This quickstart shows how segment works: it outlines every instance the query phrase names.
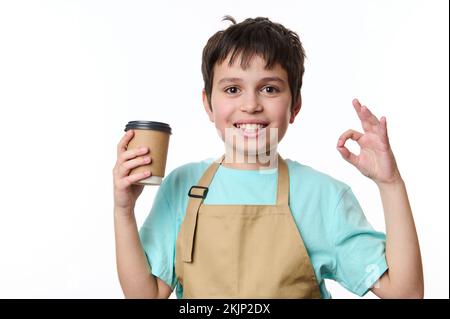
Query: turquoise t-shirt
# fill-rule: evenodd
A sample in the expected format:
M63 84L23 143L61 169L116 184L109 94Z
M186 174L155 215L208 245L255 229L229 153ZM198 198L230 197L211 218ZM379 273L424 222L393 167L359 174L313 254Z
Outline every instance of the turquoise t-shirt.
M295 161L286 160L290 177L289 205L311 260L323 298L332 298L325 285L324 279L331 279L337 281L345 288L362 297L387 269L385 257L385 235L374 230L366 219L360 206L349 186L327 175ZM213 158L199 162L191 163L176 168L164 179L158 190L151 210L140 230L140 238L153 274L161 279L174 289L178 298L182 298L183 290L176 278L175 269L176 239L187 208L189 190L192 185L196 185L208 166L212 163ZM258 170L240 170L220 166L209 188L205 204L275 205L276 201L278 171L276 168L263 173Z

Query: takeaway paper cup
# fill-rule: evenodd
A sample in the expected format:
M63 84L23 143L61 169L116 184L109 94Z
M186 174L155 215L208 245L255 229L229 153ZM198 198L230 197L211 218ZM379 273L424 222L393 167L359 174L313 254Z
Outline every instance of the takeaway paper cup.
M150 177L136 182L136 184L151 185L160 185L165 174L165 170L169 143L169 138L171 134L171 127L166 123L151 121L129 121L125 128L125 131L134 130L134 136L128 144L128 149L138 148L142 146L147 146L150 150L149 154L152 159L151 163L147 165L137 167L130 172L130 175L148 170L150 170L152 174Z

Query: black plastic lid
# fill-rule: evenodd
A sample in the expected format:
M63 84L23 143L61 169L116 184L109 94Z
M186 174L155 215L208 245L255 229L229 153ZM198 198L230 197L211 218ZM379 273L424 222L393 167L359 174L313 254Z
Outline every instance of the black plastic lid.
M127 131L131 129L142 129L155 130L165 132L171 134L172 134L171 128L168 124L160 122L152 121L130 121L126 126L125 131Z

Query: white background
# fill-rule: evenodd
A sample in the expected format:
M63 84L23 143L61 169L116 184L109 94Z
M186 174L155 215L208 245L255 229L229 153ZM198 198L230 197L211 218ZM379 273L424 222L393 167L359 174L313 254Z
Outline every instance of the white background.
M327 173L351 186L373 227L384 231L384 219L380 198L375 184L342 159L335 148L339 134L350 128L360 130L360 123L350 102L356 96L378 116L386 115L392 147L407 187L420 239L424 266L427 298L448 298L449 267L448 196L448 107L448 2L443 0L365 1L179 1L0 1L0 122L1 144L0 169L0 298L123 298L116 274L113 226L112 169L116 159L116 145L123 133L124 125L130 120L156 120L170 123L173 129L167 166L167 172L182 164L220 155L223 147L201 104L202 77L200 69L202 48L213 33L228 26L220 17L230 14L240 21L247 17L266 16L299 33L308 56L304 81L302 110L279 147L282 156L293 159ZM138 201L136 212L139 225L143 222L151 207L156 188L147 187ZM327 282L334 298L352 298L356 297L333 282Z

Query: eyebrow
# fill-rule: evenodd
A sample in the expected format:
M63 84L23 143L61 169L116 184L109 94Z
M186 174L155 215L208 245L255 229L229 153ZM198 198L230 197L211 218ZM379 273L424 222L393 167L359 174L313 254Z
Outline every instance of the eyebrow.
M219 84L231 82L242 82L244 81L240 78L233 77L229 77L227 78L223 78L217 82ZM276 82L285 83L285 81L279 77L275 76L273 77L267 77L260 79L260 81L265 82L275 81Z

